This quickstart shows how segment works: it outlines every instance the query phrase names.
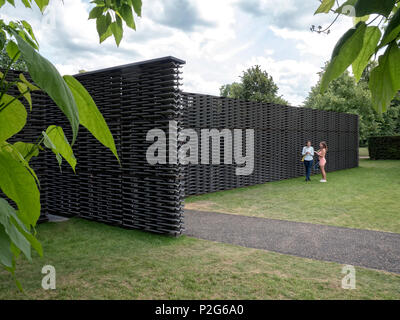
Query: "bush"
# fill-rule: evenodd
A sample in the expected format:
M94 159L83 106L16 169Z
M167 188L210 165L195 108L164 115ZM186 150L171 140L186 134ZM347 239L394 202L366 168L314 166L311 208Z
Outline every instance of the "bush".
M400 160L400 136L383 136L379 137L368 137L368 146L370 159L376 160L381 159L389 159L394 160L392 159Z

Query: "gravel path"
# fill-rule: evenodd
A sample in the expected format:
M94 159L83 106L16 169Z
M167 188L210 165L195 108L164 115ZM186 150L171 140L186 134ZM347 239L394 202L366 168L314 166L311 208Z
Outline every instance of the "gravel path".
M400 274L400 234L338 227L253 217L211 212L206 212L190 210L185 210L185 221L186 235L203 239L261 249L308 258L383 270Z

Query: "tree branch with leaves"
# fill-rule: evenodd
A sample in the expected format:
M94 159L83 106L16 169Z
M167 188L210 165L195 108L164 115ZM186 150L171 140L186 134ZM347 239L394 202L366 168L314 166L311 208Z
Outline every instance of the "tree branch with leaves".
M341 15L353 18L354 24L339 40L333 50L329 64L321 80L320 93L325 92L330 82L339 77L351 66L356 80L359 81L365 69L371 61L378 61L377 65L370 71L369 86L372 98L372 105L378 113L385 112L400 89L400 50L399 46L400 38L400 0L349 0L340 2L333 0L323 0L314 14L326 14L333 13L337 16L334 21ZM320 29L316 32L323 32L328 29Z
M32 248L42 256L43 250L40 243L36 238L35 226L40 215L40 182L34 170L28 165L31 158L37 156L46 148L52 151L60 165L64 158L75 172L77 160L74 155L73 146L77 138L80 124L86 128L95 138L112 152L119 161L115 142L104 118L90 95L78 80L69 75L61 76L53 64L38 52L39 44L30 24L24 20L6 22L0 19L0 49L8 55L4 69L0 74L0 189L7 198L0 198L0 265L13 275L19 288L22 288L15 276L16 260L22 254L30 261ZM135 29L134 14L141 16L142 0L96 0L90 2L93 6L88 19L95 19L100 42L113 35L118 47L123 36L123 20L128 28ZM62 128L51 124L43 130L35 143L20 141L8 142L26 126L28 112L35 112L35 106L30 93L41 89L49 96L68 119L72 130L72 140L70 144ZM43 14L50 0L20 0L27 9L37 5ZM19 64L25 66L33 82L29 82L22 72L16 79L10 79L9 71L18 67ZM14 0L0 0L0 8L6 5L16 6ZM14 87L18 87L19 95L13 96L9 91ZM26 100L29 106L28 111L20 99Z

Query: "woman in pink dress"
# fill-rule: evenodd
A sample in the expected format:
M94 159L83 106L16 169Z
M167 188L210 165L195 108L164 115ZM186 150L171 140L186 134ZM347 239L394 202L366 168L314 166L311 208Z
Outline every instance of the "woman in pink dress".
M321 171L322 177L323 178L319 181L322 182L327 182L326 175L325 167L326 163L326 154L328 149L325 141L322 141L320 144L320 150L316 152L318 154L319 158L319 163Z

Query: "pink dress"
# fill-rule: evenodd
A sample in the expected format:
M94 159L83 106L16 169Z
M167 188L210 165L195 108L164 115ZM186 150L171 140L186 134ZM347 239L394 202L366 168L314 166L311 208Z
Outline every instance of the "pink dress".
M320 152L316 152L319 156L319 158L320 166L324 166L326 163L326 161L325 156L320 155L322 154L321 150Z

